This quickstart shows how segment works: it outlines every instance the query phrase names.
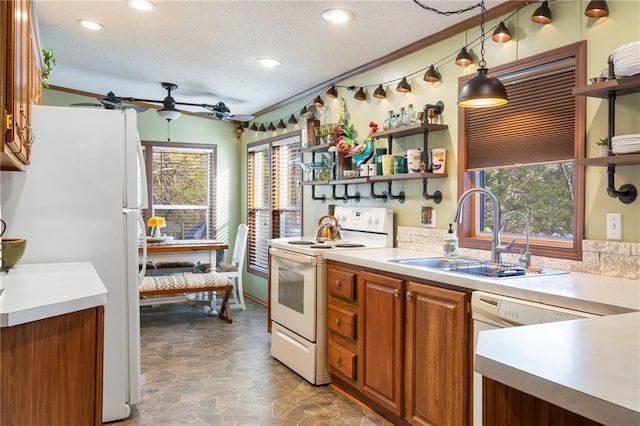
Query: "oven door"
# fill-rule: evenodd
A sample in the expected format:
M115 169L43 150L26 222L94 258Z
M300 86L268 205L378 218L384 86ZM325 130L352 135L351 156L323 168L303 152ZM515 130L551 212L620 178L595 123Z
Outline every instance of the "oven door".
M278 249L273 247L270 249L271 265L270 279L271 283L271 319L276 322L312 342L316 342L316 299L317 269L318 259L314 256L310 256Z

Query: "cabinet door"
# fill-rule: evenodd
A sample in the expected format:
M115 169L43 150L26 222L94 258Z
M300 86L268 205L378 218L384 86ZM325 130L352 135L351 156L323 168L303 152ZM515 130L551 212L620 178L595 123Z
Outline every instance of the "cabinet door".
M371 273L363 272L358 279L363 292L363 319L364 325L362 367L362 393L393 413L402 417L402 406L403 402L402 393L403 371L403 323L404 315L403 284L401 280Z
M468 387L468 316L466 312L466 293L415 283L407 283L406 303L407 315L406 336L407 342L405 390L406 396L406 408L405 417L412 425L460 425L467 424L469 419L468 400L469 396Z

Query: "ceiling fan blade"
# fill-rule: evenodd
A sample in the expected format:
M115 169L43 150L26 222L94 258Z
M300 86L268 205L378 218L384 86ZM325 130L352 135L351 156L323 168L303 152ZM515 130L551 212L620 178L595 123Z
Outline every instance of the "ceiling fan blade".
M229 119L235 121L243 122L247 122L253 120L255 117L253 115L245 114L233 114L226 117Z
M144 112L148 110L148 108L143 106L135 105L124 105L123 104L122 109L133 109L138 113Z
M100 103L73 103L69 105L75 107L87 107L100 108L104 108L104 106Z

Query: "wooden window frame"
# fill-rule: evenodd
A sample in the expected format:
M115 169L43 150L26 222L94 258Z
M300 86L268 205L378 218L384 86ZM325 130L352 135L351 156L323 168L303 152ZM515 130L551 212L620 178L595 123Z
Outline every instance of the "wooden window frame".
M571 243L555 243L551 246L549 241L531 237L530 250L533 255L574 260L582 260L582 240L584 236L585 192L585 167L575 165L574 177L574 198L573 238ZM506 64L492 68L491 74L498 77L569 57L575 57L575 86L582 85L586 79L586 41L581 41L566 46ZM462 223L458 225L459 246L467 248L491 250L491 235L476 234L478 224L477 211L479 207L474 196L465 203ZM466 170L467 160L467 109L458 107L458 198L467 190L476 186L475 172ZM585 158L586 122L586 97L576 96L575 103L573 160ZM515 245L510 251L516 253L525 248L524 237L518 237ZM470 79L475 75L459 77L459 90Z

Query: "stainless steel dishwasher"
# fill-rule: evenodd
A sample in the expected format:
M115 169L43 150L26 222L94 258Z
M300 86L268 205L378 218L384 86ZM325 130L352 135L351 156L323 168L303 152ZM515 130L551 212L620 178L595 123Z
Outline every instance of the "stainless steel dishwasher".
M471 303L474 332L474 354L477 344L478 336L481 331L503 328L537 324L594 317L599 315L554 306L480 291L472 292L472 299ZM473 384L473 410L474 426L482 426L482 376L474 371Z

